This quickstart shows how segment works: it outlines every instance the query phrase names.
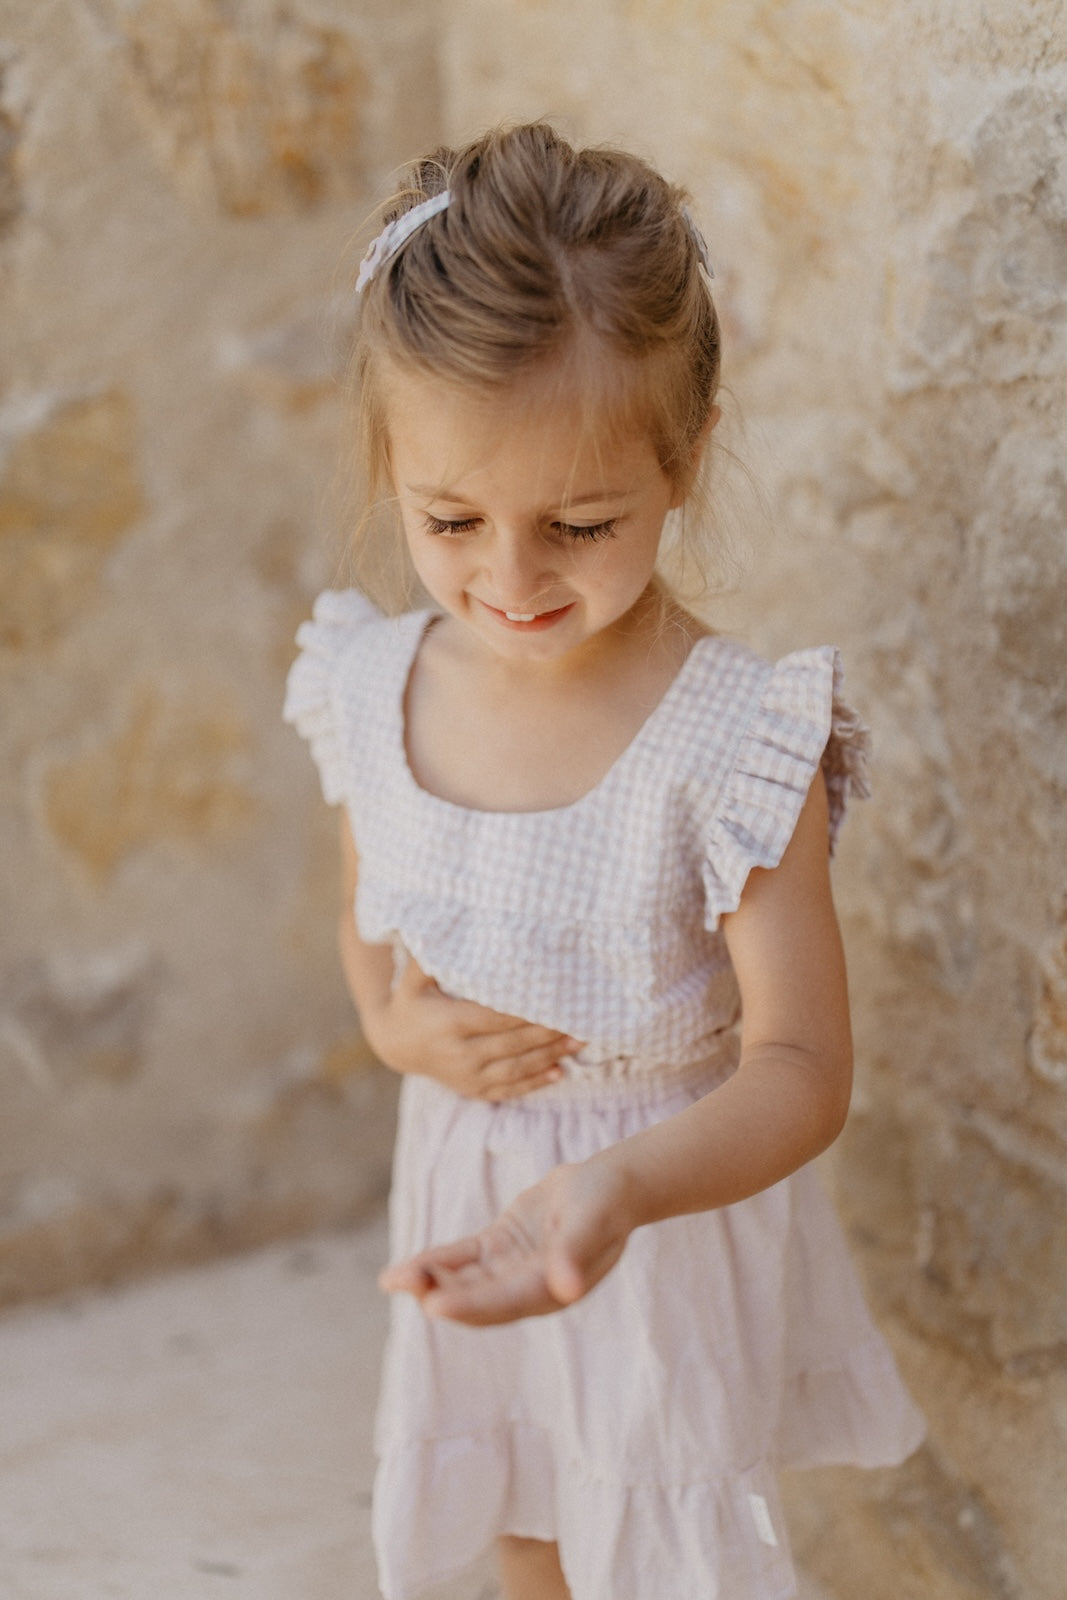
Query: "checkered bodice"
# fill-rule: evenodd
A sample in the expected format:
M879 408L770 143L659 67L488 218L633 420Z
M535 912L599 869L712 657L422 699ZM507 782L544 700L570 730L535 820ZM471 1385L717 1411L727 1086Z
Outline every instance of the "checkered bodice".
M347 806L360 862L355 918L363 939L401 944L446 991L589 1040L581 1060L619 1057L654 1064L705 1059L738 1017L737 991L720 927L721 915L737 908L749 870L780 861L820 761L827 779L832 845L849 794L864 794L865 729L837 697L841 667L831 646L799 651L772 665L742 646L714 636L698 640L663 699L599 784L574 804L538 812L490 812L461 807L420 789L406 762L402 706L411 665L432 612L383 618L355 591L325 592L297 636L303 649L290 674L285 715L310 742L328 802Z

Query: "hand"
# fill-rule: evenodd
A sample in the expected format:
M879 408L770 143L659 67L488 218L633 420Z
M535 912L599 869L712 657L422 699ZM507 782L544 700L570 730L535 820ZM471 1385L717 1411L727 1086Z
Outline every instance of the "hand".
M559 1059L581 1048L581 1042L561 1032L443 994L436 983L411 958L375 1016L363 1020L370 1024L369 1041L382 1060L396 1071L429 1076L463 1096L497 1102L521 1096L556 1080L562 1075Z
M472 1325L491 1325L556 1311L588 1294L618 1260L635 1223L628 1219L623 1180L608 1151L579 1164L558 1166L519 1196L498 1219L474 1236L427 1250L407 1261L388 1266L378 1280L384 1291L414 1293L428 1316L447 1318Z

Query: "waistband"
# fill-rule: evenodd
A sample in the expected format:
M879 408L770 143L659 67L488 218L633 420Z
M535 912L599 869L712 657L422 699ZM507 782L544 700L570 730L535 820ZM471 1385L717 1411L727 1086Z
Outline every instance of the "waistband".
M683 1090L707 1092L729 1077L736 1068L739 1049L737 1037L733 1033L722 1036L713 1050L691 1060L667 1063L635 1056L616 1056L586 1063L574 1056L561 1058L564 1077L512 1102L528 1106L595 1101L657 1101Z

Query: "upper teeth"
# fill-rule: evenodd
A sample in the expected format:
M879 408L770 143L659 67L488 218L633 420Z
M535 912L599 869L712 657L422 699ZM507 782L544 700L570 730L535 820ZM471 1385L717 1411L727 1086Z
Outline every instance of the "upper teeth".
M528 614L505 611L505 615L508 620L519 622L528 622L536 619L537 613Z

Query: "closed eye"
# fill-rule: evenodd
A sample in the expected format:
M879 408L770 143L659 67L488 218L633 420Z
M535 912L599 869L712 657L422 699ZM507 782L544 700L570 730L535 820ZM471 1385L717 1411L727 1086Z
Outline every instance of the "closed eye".
M472 531L477 525L478 519L473 517L451 521L440 519L427 514L426 525L428 530L431 534L445 537L456 536Z
M614 518L602 522L588 525L575 525L562 522L553 523L553 527L567 537L576 540L594 541L612 536L615 530L618 519Z
M559 521L552 524L552 530L571 540L592 542L614 535L618 519L613 518L595 524L579 525ZM426 525L428 532L434 536L457 537L475 530L481 519L474 517L452 520L443 519L427 514Z

